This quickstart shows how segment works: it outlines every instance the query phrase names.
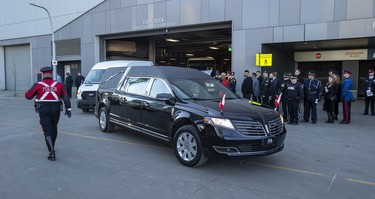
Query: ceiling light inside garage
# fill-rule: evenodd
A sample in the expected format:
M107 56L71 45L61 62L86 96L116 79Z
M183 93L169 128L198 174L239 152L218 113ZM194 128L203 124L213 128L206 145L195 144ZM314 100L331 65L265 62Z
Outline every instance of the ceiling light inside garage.
M164 40L167 40L165 41L174 42L180 42L180 40L168 38Z
M220 48L216 47L210 46L212 47L208 47L213 50L218 50Z
M186 56L194 56L194 54L188 53L187 52Z

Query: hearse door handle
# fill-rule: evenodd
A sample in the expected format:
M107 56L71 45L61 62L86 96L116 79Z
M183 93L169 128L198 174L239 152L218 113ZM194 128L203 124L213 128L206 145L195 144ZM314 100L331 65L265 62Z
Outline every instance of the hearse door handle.
M150 106L148 102L142 102L143 107L147 108L151 107Z

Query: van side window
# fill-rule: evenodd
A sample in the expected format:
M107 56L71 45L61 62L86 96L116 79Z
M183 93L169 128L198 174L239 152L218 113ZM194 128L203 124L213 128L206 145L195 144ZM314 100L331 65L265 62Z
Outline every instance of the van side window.
M147 93L147 89L150 79L151 78L129 78L128 82L127 83L127 92L129 93L141 95L146 95Z
M165 93L170 94L170 92L167 86L163 81L159 79L155 79L152 85L150 93L150 97L156 98L156 95L161 93Z

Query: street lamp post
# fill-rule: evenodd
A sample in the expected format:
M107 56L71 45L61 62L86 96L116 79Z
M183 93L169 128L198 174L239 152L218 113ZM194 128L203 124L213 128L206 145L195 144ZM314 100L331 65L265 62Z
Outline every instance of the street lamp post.
M54 30L51 16L47 8L43 7L44 6L37 5L33 3L28 3L32 6L34 6L42 9L46 11L48 15L50 23L51 28L52 42L52 60L51 62L53 66L53 79L56 80L57 74L56 64L57 66L56 57L56 51L54 35Z

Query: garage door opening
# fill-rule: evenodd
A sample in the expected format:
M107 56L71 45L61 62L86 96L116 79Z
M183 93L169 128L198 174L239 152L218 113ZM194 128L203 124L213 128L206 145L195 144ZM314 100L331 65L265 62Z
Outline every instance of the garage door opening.
M151 60L157 65L161 65L187 67L188 63L204 64L196 67L204 67L212 60L216 65L214 73L231 71L231 52L232 30L230 22L225 24L188 27L173 29L167 29L151 31L136 34L116 36L116 38L104 39L106 44L105 57L106 60L125 60L129 59L136 60ZM199 63L197 60L203 60Z

